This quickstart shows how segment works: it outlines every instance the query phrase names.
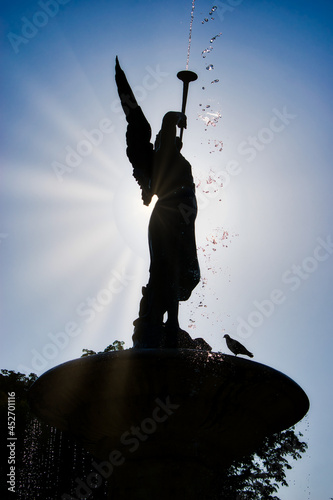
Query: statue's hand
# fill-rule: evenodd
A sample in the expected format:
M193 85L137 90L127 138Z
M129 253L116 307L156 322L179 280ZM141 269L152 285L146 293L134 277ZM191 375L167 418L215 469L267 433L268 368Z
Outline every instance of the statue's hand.
M178 117L177 126L180 128L187 128L187 118L185 114L181 112L178 113Z

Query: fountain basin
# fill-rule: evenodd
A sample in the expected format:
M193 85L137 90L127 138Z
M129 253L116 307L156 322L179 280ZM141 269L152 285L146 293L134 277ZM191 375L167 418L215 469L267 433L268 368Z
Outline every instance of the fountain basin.
M30 390L29 402L37 416L51 425L70 433L102 463L109 463L113 473L110 483L113 498L171 498L183 498L185 494L190 498L202 498L208 482L219 469L226 467L234 460L254 450L266 436L288 428L302 419L309 409L309 401L303 390L291 379L277 370L256 362L218 353L187 349L130 349L80 358L60 365L48 371L37 380ZM128 482L129 477L134 481L131 487Z

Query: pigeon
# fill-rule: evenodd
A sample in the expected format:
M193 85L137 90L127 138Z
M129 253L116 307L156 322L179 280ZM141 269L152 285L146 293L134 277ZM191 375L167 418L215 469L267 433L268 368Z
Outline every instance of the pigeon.
M232 339L228 334L224 334L224 338L226 338L227 347L228 347L230 351L236 355L239 354L246 355L252 358L253 354L246 349L241 343L236 340Z

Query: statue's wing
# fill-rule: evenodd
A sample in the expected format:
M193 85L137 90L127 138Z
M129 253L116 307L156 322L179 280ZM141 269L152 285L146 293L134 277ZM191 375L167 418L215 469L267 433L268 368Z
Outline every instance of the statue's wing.
M145 205L149 205L152 197L151 186L151 181L153 162L153 145L150 141L151 137L151 128L148 122L136 100L132 90L122 69L119 64L118 58L116 58L116 72L115 76L118 92L125 115L128 123L126 135L127 147L126 153L133 167L133 174L141 188L142 192L142 198Z

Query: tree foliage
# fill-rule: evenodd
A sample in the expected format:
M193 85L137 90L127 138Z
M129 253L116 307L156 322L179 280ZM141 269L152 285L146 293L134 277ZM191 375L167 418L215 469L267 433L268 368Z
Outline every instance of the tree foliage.
M296 460L300 459L307 448L307 444L301 440L303 434L296 435L294 427L289 429L272 435L264 439L260 448L254 453L245 457L240 461L236 461L225 471L220 475L217 488L216 500L220 498L224 500L280 500L275 494L280 486L288 486L286 479L286 472L292 468L290 464L289 460Z
M115 351L124 350L124 346L125 342L116 340L102 351L97 352L89 349L82 349L83 355L82 353L81 357L91 356L92 355L105 353Z

